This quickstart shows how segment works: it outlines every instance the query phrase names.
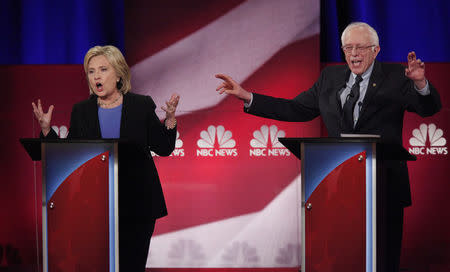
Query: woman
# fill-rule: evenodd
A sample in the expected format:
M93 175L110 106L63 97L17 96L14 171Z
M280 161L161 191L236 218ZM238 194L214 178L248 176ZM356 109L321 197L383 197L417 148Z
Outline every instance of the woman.
M130 70L121 52L115 46L95 46L88 51L84 60L84 69L86 74L91 95L87 100L78 103L73 106L70 123L68 138L77 139L119 138L125 140L119 144L119 265L122 271L145 271L150 239L154 229L156 219L168 215L158 174L151 155L150 150L162 156L170 155L175 146L177 124L175 114L179 99L178 95L172 95L166 106L160 107L166 112L166 118L163 125L155 113L156 106L151 97L130 93ZM57 138L57 134L51 128L51 118L54 106L50 106L47 114L43 110L39 99L37 104L32 103L34 113L42 129L41 138Z

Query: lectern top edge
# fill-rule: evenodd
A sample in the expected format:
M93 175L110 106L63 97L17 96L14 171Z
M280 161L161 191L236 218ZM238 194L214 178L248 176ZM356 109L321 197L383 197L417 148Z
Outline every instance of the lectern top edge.
M41 143L59 143L63 144L72 143L119 143L127 141L116 139L52 139L30 138L20 138L19 140L22 145L25 149L33 161L41 161Z
M289 138L279 137L279 142L283 144L287 148L298 158L301 159L301 143L316 144L338 144L355 143L359 143L363 144L365 143L376 144L377 158L385 160L415 161L417 159L416 156L412 155L402 146L398 144L383 143L379 137L344 137L334 138L330 137L316 138Z
M21 138L18 140L22 143L29 143L33 142L42 143L107 143L124 142L124 140L116 139L60 139L62 138L57 139L53 139L35 138Z

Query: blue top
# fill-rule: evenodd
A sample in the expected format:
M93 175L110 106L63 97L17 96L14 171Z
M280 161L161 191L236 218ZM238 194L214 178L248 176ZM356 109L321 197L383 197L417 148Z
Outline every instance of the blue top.
M98 114L102 138L120 138L120 128L122 108L122 104L114 108L106 109L99 107L98 110Z

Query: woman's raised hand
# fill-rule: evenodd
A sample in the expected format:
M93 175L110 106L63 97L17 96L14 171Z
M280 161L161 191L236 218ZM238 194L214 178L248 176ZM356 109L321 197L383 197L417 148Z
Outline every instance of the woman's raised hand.
M176 126L176 122L175 115L176 109L179 102L180 96L177 94L172 94L172 95L169 101L166 101L166 106L160 106L162 107L160 108L166 112L166 117L165 124L166 122L166 127L171 129L175 127Z
M50 132L51 126L51 122L52 114L54 107L55 106L51 105L46 113L43 111L42 106L40 99L38 99L37 105L33 102L32 101L33 111L35 116L38 121L42 131L43 135L46 136Z

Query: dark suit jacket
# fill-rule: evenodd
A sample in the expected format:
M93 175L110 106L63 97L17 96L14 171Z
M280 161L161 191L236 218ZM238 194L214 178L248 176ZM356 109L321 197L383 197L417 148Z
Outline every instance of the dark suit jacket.
M119 143L119 213L121 217L128 216L138 217L145 220L158 218L167 215L167 210L159 178L150 150L162 156L169 156L175 147L176 128L168 130L160 121L155 112L156 106L151 97L130 93L126 93L123 98L123 103L120 130L120 139L124 141ZM89 99L78 103L73 106L68 137L70 139L101 139L101 134L98 115L97 97L93 94ZM57 138L56 134L52 129L46 138Z
M361 109L359 118L354 129L354 134L377 134L381 136L381 141L390 144L402 144L402 136L403 120L405 111L415 112L423 117L432 115L440 110L441 104L439 95L435 88L429 83L431 94L427 96L422 96L415 90L413 82L405 76L404 66L397 64L386 64L375 61L365 97ZM309 121L320 115L326 127L330 137L340 137L341 129L342 106L339 97L339 91L344 88L351 72L347 65L338 65L325 68L317 81L310 89L289 100L254 94L251 106L243 110L251 114L283 121ZM405 161L393 164L388 171L390 176L389 181L394 198L400 201L403 206L407 206L411 204L408 173Z

